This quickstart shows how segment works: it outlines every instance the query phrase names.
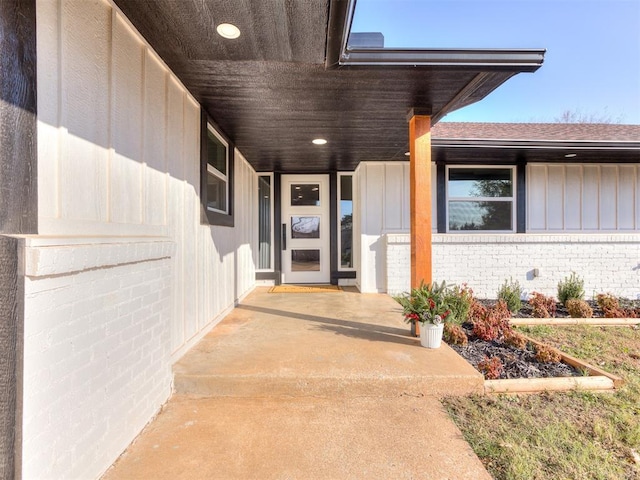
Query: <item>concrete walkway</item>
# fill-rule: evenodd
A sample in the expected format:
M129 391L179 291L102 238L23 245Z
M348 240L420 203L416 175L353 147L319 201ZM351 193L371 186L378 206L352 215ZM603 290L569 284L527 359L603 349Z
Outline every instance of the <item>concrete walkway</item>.
M421 348L418 339L410 337L395 302L386 295L367 295L348 290L337 293L273 294L260 287L175 365L175 394L163 410L107 473L104 479L403 479L491 479L485 469L441 407L438 397L445 394L482 393L483 377L445 345L436 350Z

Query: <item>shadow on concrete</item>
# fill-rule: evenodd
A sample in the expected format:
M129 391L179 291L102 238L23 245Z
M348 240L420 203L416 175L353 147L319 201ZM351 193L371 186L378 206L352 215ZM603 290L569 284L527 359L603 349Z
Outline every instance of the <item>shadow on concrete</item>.
M411 337L408 329L399 328L369 323L359 322L313 315L249 305L241 304L235 308L260 313L318 323L321 330L329 331L346 337L363 339L375 342L382 341L411 345L415 343L415 339Z

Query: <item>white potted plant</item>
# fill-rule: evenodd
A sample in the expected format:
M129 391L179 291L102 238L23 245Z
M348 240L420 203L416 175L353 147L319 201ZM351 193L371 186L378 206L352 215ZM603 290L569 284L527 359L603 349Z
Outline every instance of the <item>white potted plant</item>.
M393 298L402 306L405 319L408 323L416 322L420 322L420 337L421 345L428 348L439 348L441 344L443 334L444 324L451 313L451 307L447 301L447 289L444 281L440 284L435 283L427 284L422 283L418 288L413 288L410 292Z

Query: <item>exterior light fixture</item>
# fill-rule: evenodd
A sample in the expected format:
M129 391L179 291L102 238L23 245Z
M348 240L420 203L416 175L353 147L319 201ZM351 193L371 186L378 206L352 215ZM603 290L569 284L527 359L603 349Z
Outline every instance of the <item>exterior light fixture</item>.
M239 28L232 24L226 23L221 23L216 28L217 33L224 38L230 39L234 39L240 37L240 32Z
M573 158L577 156L577 154L575 153L567 153L569 154L565 154L565 158Z
M325 145L327 142L327 140L322 138L317 138L312 140L312 143L316 145Z

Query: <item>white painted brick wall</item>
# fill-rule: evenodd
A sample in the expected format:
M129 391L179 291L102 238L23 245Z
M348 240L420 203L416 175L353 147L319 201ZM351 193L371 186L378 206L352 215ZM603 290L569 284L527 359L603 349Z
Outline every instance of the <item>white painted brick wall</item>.
M386 254L386 270L387 292L390 295L398 295L408 290L410 283L410 258L410 236L407 234L385 234Z
M171 295L171 255L175 245L165 239L83 239L84 244L71 245L62 239L27 238L25 294L24 404L23 423L24 452L30 452L23 460L23 478L96 478L114 462L114 456L123 450L171 394L170 329Z
M445 280L449 283L468 283L479 297L494 298L501 284L508 278L518 280L527 293L536 291L555 296L558 282L574 271L584 279L586 296L590 298L594 293L609 292L629 298L640 298L640 234L471 234L465 235L433 234L433 278L438 281ZM387 289L390 294L408 290L410 283L410 251L409 234L387 235ZM541 276L534 278L533 271L537 267Z

